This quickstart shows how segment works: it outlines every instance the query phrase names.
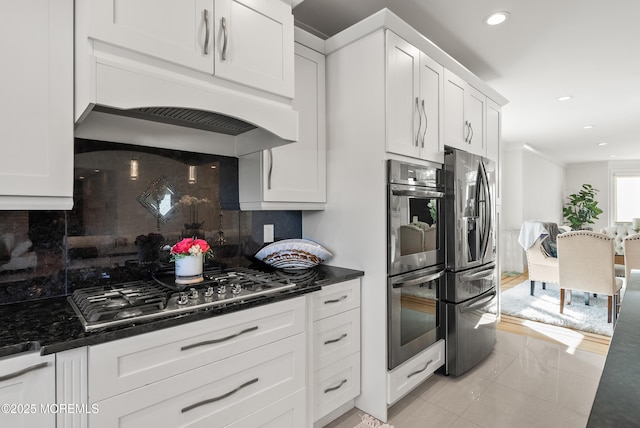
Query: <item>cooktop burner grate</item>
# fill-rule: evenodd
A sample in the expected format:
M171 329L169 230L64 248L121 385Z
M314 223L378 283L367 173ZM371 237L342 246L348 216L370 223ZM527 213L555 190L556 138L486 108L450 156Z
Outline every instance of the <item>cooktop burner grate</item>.
M207 308L232 304L289 290L298 286L285 276L277 272L267 273L246 268L238 268L231 271L210 271L204 273L204 281L186 286L175 284L174 272L157 273L152 280L127 282L119 284L78 289L68 299L87 331L161 317Z

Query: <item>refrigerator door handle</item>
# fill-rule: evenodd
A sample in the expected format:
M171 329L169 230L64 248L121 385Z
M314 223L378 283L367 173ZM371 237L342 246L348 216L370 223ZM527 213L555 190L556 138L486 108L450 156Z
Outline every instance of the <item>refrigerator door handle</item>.
M478 180L482 186L477 187L479 193L480 187L484 190L483 201L483 213L482 217L483 221L482 228L482 236L480 253L483 259L486 257L489 244L492 220L491 198L489 182L483 162L480 160L479 167L479 173ZM478 203L478 210L481 210Z
M427 282L440 278L445 274L446 270L442 270L438 272L427 276L422 276L418 278L400 282L392 284L392 288L401 288L406 286L410 286L417 285L422 283Z
M460 277L460 281L465 282L474 281L479 279L488 278L494 275L495 266L494 266L487 268L472 274L467 274Z
M494 290L487 296L478 302L477 302L470 306L461 309L459 313L465 313L474 311L485 308L493 304L493 300L496 298L496 291Z

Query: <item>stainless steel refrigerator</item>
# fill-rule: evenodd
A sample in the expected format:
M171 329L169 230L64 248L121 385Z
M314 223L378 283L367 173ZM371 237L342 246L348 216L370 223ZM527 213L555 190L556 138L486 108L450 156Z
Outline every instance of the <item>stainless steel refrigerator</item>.
M498 274L496 265L495 194L495 163L485 158L459 150L448 148L445 153L444 173L445 177L446 253L445 260L447 272L442 300L445 306L446 373L457 376L476 366L490 354L495 344L498 302Z

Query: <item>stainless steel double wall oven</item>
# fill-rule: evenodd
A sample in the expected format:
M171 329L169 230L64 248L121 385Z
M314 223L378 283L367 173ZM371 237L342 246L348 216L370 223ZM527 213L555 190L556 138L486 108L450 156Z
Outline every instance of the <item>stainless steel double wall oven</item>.
M423 165L415 165L388 159L388 215L388 282L387 286L388 300L388 370L396 367L444 337L443 312L444 308L440 295L444 287L445 270L444 201L444 181L442 165L427 162Z

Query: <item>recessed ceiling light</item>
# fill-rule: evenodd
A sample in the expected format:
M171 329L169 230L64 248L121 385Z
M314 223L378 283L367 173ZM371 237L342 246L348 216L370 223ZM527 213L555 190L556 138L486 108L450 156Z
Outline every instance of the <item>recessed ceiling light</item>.
M599 146L605 146L609 143L603 142L599 143L596 144Z
M492 26L500 24L504 22L510 17L510 13L505 11L499 11L501 12L496 12L492 14L485 18L484 22L488 25Z
M596 126L592 125L587 125L583 127L585 128L583 129L592 129Z
M611 158L613 158L617 156L618 155L612 154L608 156Z
M572 96L562 96L557 99L559 101L567 101L573 98L572 97Z

